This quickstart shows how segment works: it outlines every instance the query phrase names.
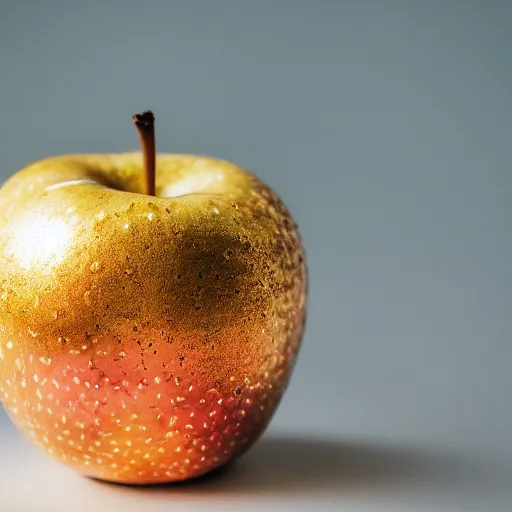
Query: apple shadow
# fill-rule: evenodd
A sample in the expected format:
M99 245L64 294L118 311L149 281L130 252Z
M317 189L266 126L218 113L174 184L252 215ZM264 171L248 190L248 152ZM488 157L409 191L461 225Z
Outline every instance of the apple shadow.
M308 496L357 492L371 492L377 490L410 489L438 483L446 484L455 479L459 481L470 473L469 461L460 460L453 455L423 451L418 449L360 443L343 442L305 437L284 437L268 436L261 439L244 455L230 464L201 477L185 482L159 485L139 486L126 486L101 482L100 485L113 486L124 493L134 493L139 496L148 493L152 495L173 497L190 495L225 496L304 495Z

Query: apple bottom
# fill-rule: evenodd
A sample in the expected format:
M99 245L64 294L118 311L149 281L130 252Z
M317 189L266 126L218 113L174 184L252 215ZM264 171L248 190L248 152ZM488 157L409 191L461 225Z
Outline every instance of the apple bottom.
M115 361L105 356L92 357L87 353L58 355L51 360L21 353L11 353L15 370L9 379L3 376L3 402L13 422L34 442L54 458L88 476L109 481L132 484L146 484L178 481L200 476L224 464L245 451L261 434L272 416L283 390L285 369L275 367L271 373L264 371L259 374L244 370L243 365L215 382L201 374L188 370L202 365L189 354L186 365L175 364L164 371L160 362L148 359L141 366L139 350L134 350Z

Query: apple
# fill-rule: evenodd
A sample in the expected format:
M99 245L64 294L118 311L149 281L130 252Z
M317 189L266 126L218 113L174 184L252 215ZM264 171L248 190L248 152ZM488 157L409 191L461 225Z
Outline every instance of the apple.
M274 191L254 175L230 162L202 156L155 153L154 117L150 111L133 116L142 144L142 153L67 155L47 158L31 164L12 175L0 190L0 398L12 422L34 443L51 456L88 477L131 484L161 483L188 479L202 475L240 455L258 439L270 421L288 385L302 341L307 305L307 269L302 242L290 213Z

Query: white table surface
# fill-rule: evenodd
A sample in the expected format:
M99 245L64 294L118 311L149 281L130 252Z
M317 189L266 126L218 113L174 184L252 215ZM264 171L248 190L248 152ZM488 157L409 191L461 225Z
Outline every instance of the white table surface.
M311 432L287 432L270 428L266 435L238 462L214 475L186 484L139 488L102 483L85 478L54 462L24 441L11 425L4 421L0 426L1 444L0 474L1 510L5 512L17 511L52 512L78 510L138 512L142 511L263 510L385 511L450 511L507 512L512 510L512 461L507 457L488 457L481 453L415 445L386 442L367 439L342 439Z

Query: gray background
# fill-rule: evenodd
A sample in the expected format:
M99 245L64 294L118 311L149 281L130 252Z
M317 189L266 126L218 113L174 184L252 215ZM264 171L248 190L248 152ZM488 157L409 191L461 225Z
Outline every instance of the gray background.
M247 460L247 470L259 482L252 493L249 483L242 498L260 510L267 494L290 501L290 510L298 510L296 489L336 500L324 504L338 510L350 499L342 486L358 463L365 474L395 467L394 458L364 451L373 443L428 450L458 451L506 464L512 460L512 307L511 236L512 2L491 1L224 0L220 1L0 1L0 139L2 180L27 163L54 153L130 151L138 146L130 117L133 112L153 108L158 120L159 151L201 153L232 160L255 172L279 192L298 221L308 254L311 281L309 321L301 355L291 385L266 438ZM55 510L62 495L47 489L63 471L22 444L4 416L0 416L3 475L0 485L6 509L29 509L16 487L25 460L32 460L34 484L45 490L48 509ZM241 476L224 482L208 505L226 509ZM484 509L509 510L509 493L492 491ZM72 479L84 501L98 499L98 488ZM117 506L126 495L101 487L101 502ZM266 480L264 467L281 461L282 474ZM375 488L362 476L356 482L372 495ZM464 494L457 489L448 504L455 507ZM466 484L482 496L491 488ZM351 452L343 447L355 441L362 443ZM285 480L293 468L295 481Z

